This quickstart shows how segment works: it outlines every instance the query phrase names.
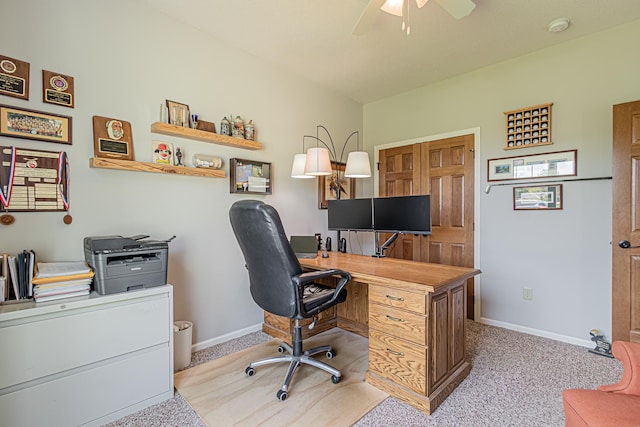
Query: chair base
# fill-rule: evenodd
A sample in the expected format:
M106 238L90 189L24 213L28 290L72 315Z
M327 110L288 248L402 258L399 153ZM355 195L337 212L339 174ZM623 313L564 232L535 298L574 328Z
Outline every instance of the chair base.
M274 357L270 357L254 361L245 369L245 373L249 376L253 376L255 367L276 363L289 362L289 366L285 375L283 383L276 396L281 401L286 400L291 382L296 371L303 364L310 365L323 370L331 374L332 383L337 384L341 379L341 372L337 369L326 363L313 358L312 356L322 353L326 353L327 358L332 358L336 355L331 346L328 345L316 347L305 351L302 350L301 330L296 319L296 325L294 329L294 336L293 347L286 343L283 343L277 348L280 353L288 352L289 354Z

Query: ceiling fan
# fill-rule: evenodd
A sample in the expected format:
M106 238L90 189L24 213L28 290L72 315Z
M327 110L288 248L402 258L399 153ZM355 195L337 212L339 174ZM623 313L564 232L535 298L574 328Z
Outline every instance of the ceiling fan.
M403 17L402 28L409 36L410 32L409 18L410 16L410 10L412 0L370 0L355 26L352 32L353 35L362 35L368 32L373 25L381 11ZM456 19L460 19L468 15L476 6L472 0L434 0L444 9ZM422 8L426 4L428 0L415 0L418 8Z

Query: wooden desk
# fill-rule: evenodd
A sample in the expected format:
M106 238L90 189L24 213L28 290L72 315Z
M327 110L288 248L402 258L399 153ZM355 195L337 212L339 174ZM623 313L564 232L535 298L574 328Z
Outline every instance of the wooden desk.
M322 315L313 333L318 333L336 326L369 337L369 368L366 375L367 382L429 414L435 410L453 390L470 372L471 367L466 358L465 334L466 300L466 280L481 272L476 269L387 258L375 258L368 256L331 252L329 258L299 259L303 267L316 270L335 268L350 272L354 280L346 286L349 298L334 311L329 310ZM290 320L265 313L264 332L288 340L292 329Z

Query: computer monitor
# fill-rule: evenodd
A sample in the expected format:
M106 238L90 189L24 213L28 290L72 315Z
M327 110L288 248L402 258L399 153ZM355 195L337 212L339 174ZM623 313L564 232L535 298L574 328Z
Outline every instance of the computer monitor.
M373 230L383 232L413 234L431 234L430 195L418 195L416 196L406 196L375 198L373 200L373 207L374 215Z
M328 200L328 230L334 230L373 231L372 198L364 198L362 199L352 199Z

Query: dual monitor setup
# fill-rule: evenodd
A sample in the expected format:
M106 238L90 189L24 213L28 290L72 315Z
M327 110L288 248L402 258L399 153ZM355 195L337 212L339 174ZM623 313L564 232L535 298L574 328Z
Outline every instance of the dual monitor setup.
M336 231L370 231L375 232L375 257L383 257L385 249L395 241L399 234L406 234L427 235L431 234L430 195L425 195L409 196L330 200L328 200L328 229ZM378 242L379 232L393 233L391 237L380 246Z

